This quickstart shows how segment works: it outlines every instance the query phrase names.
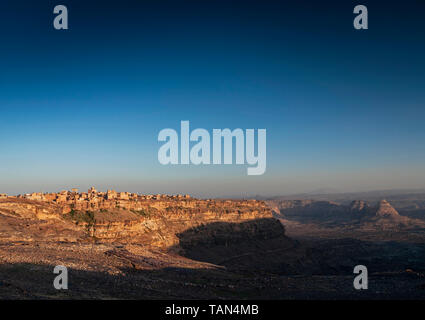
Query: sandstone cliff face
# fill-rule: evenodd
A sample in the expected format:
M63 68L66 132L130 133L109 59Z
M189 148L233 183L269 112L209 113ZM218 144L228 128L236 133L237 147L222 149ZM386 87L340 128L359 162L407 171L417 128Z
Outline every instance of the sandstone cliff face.
M6 199L0 199L0 213L4 215L32 219L60 219L60 214L61 209L55 205L42 203L42 202L28 200L10 198Z
M377 211L376 212L376 216L381 217L398 217L399 215L399 213L393 208L389 202L385 200L381 200L378 205Z
M33 242L60 241L75 242L85 237L85 232L76 225L63 220L61 212L61 208L53 204L48 204L36 201L22 199L9 198L5 199L0 199L0 242Z
M369 204L365 201L361 200L355 200L351 202L350 207L350 212L353 214L359 215L363 215L367 214L371 212L371 208Z
M43 233L43 225L52 227L54 225L57 230L63 230L70 238L70 233L74 233L73 241L87 241L133 243L139 243L162 248L176 246L180 242L177 234L198 226L216 222L229 223L237 223L266 218L272 218L272 213L265 203L260 201L183 199L179 200L149 200L135 201L131 200L101 201L94 207L87 207L87 203L58 205L58 204L21 199L9 199L0 199L0 218L8 220L7 224L21 225L21 229L33 232L26 237L44 241L55 240L52 236L61 237L60 232L52 233L52 229ZM4 231L4 237L11 236L10 232ZM34 227L25 229L26 224ZM14 235L15 241L18 236Z
M84 227L89 228L91 236L104 241L111 241L140 242L159 247L169 247L178 244L179 240L176 234L200 225L216 222L240 222L263 218L272 218L272 213L263 203L259 202L252 203L240 201L225 202L227 201L181 200L183 201L157 201L134 204L129 204L125 208L133 207L135 209L121 209L117 212L113 210L111 215L106 216L105 212L95 212L94 218L92 223L85 222L81 224Z

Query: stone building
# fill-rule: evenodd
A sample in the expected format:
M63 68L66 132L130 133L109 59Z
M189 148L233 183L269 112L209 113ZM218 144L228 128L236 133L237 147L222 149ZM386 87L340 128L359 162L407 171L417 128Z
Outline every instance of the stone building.
M89 194L96 194L97 192L97 190L93 187L91 187L88 191Z
M119 194L119 198L122 200L128 200L129 198L128 192L120 192Z
M65 194L61 194L57 195L57 196L55 200L58 203L66 203L67 201L67 195Z
M109 200L116 199L117 197L117 192L114 190L108 190L106 195L106 199Z
M53 201L55 200L57 195L55 194L57 193L49 193L44 195L45 201Z
M43 193L30 193L32 194L27 194L26 193L25 198L30 200L41 201L45 199Z

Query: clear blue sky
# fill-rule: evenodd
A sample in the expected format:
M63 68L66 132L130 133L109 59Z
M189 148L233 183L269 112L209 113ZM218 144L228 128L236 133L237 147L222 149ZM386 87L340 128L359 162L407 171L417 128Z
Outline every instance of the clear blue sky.
M425 5L419 1L408 1L401 4L377 1L362 1L369 7L369 30L355 31L352 25L355 0L337 4L329 1L176 1L65 1L20 1L16 4L0 3L0 191L13 194L35 191L49 191L76 186L85 189L90 186L150 193L189 193L199 196L275 195L326 189L342 191L401 188L425 188ZM157 162L158 132L167 127L179 129L180 120L189 120L192 128L267 128L267 172L261 176L246 176L246 166L162 166ZM53 30L53 6L64 3L69 9L69 31Z

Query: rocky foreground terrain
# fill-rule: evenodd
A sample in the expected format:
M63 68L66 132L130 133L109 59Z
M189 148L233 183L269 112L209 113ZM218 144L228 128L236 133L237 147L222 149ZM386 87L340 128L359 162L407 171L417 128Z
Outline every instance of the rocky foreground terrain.
M253 200L201 200L189 198L135 199L101 202L92 208L61 203L7 197L0 200L0 299L279 299L420 299L425 297L425 222L419 219L403 216L386 200L374 205L361 201L345 205L328 201L292 200L266 202ZM367 265L369 272L369 290L358 291L353 288L353 267L359 264ZM65 265L69 271L69 290L56 290L53 286L53 270L56 265Z

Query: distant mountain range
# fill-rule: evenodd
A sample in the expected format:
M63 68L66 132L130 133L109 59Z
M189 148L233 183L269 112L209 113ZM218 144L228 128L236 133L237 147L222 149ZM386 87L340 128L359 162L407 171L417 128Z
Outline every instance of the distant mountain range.
M354 200L362 199L366 201L378 201L383 199L392 200L425 200L425 189L389 189L387 190L377 190L361 192L331 192L323 190L318 190L313 192L267 197L257 196L256 199L263 200L285 200L304 199L317 200L334 201L342 203L347 203Z
M418 200L405 200L397 202L402 204L400 212L394 207L390 201L383 199L375 203L363 200L354 200L347 203L340 203L335 201L303 199L293 200L280 200L268 200L267 202L274 211L277 217L287 226L292 226L296 223L311 227L314 226L323 229L335 229L356 230L362 232L367 231L367 232L395 230L416 230L425 228L425 203ZM303 232L307 234L308 230Z

